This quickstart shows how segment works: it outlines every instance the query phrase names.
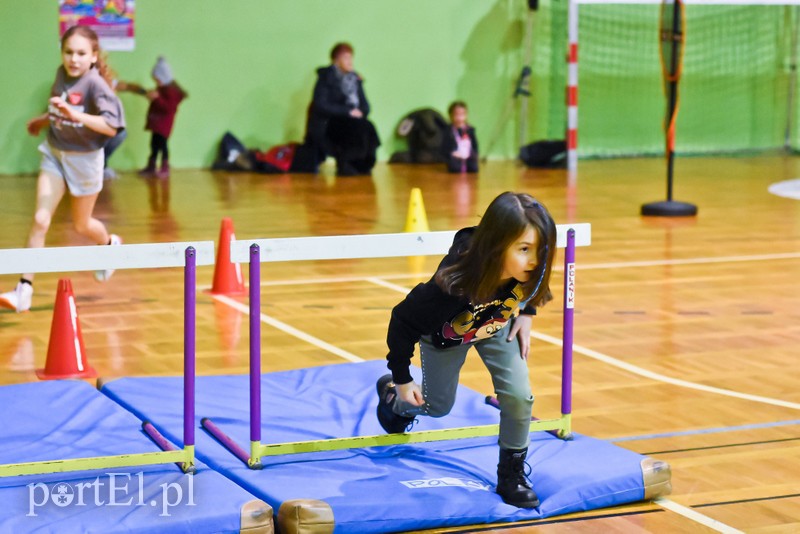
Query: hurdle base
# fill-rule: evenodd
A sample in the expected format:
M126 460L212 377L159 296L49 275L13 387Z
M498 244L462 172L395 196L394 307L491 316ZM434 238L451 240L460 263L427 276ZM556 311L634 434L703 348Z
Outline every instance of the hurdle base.
M648 203L641 206L641 216L648 216L679 217L688 216L693 216L697 215L697 206L693 204L679 201L667 200Z
M224 447L251 469L258 470L263 468L259 457L252 456L240 446L217 426L213 422L210 418L205 417L201 419L201 426L215 439Z
M144 433L157 445L165 452L180 450L170 443L155 427L150 421L143 421L141 426ZM192 460L183 462L176 462L176 465L180 468L183 473L190 474L196 474L197 470L193 460L194 456L194 446L187 446L184 450L190 453Z

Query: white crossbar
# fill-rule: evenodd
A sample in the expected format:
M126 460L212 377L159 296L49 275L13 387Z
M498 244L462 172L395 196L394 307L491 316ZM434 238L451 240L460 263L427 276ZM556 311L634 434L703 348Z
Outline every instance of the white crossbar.
M374 258L434 255L446 254L452 243L456 231L443 231L439 232L384 234L287 238L237 240L231 242L231 261L235 263L249 262L251 244L259 245L261 262L272 262ZM587 246L591 244L591 226L588 222L569 225L557 225L558 234L557 246L563 249L566 245L566 237L568 229L574 229L576 233L576 246Z
M91 271L106 269L127 269L173 267L185 266L185 249L190 246L196 248L196 265L213 265L215 261L214 241L201 242L180 242L153 244L136 244L113 246L88 246L11 249L0 249L0 274L12 274L58 272Z

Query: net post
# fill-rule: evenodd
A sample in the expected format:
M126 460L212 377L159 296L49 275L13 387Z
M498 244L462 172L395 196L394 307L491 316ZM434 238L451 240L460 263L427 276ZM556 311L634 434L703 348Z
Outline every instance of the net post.
M251 457L248 463L253 468L261 459L252 453L260 447L261 435L261 388L260 384L261 372L261 316L260 279L261 272L260 247L255 243L250 246L249 279L249 309L250 351L250 425Z
M568 424L562 429L563 437L568 437L571 433L570 424L572 408L573 353L574 313L575 291L575 229L569 228L567 235L567 245L565 250L564 277L563 325L562 356L562 390L561 407L562 419Z
M577 145L578 129L578 52L579 34L578 30L579 12L579 0L568 0L568 50L567 59L568 65L567 84L567 112L568 116L567 125L567 168L570 175L574 176L577 171L578 159Z
M188 246L185 251L184 284L184 422L183 434L184 448L191 450L192 454L184 470L193 466L194 462L195 428L194 429L195 409L196 347L196 251L194 247Z

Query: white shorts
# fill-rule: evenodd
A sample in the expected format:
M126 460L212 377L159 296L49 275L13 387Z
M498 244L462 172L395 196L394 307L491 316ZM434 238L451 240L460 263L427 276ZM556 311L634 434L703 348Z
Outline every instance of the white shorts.
M44 141L38 148L42 155L40 170L64 179L72 196L85 196L98 193L102 190L103 182L104 153L102 148L88 152L62 151L51 146L48 142Z

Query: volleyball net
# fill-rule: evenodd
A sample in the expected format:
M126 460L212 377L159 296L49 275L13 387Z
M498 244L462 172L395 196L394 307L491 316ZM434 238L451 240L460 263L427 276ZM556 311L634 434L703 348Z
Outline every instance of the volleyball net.
M797 84L798 0L694 0L685 0L685 38L682 75L680 84L681 112L677 120L676 152L681 153L721 153L796 147L798 143L796 93ZM659 34L661 2L657 0L573 0L567 5L551 4L552 25L569 29L567 48L570 61L567 71L569 129L578 140L578 155L585 157L664 154L664 96ZM554 58L559 53L554 43L550 53Z

